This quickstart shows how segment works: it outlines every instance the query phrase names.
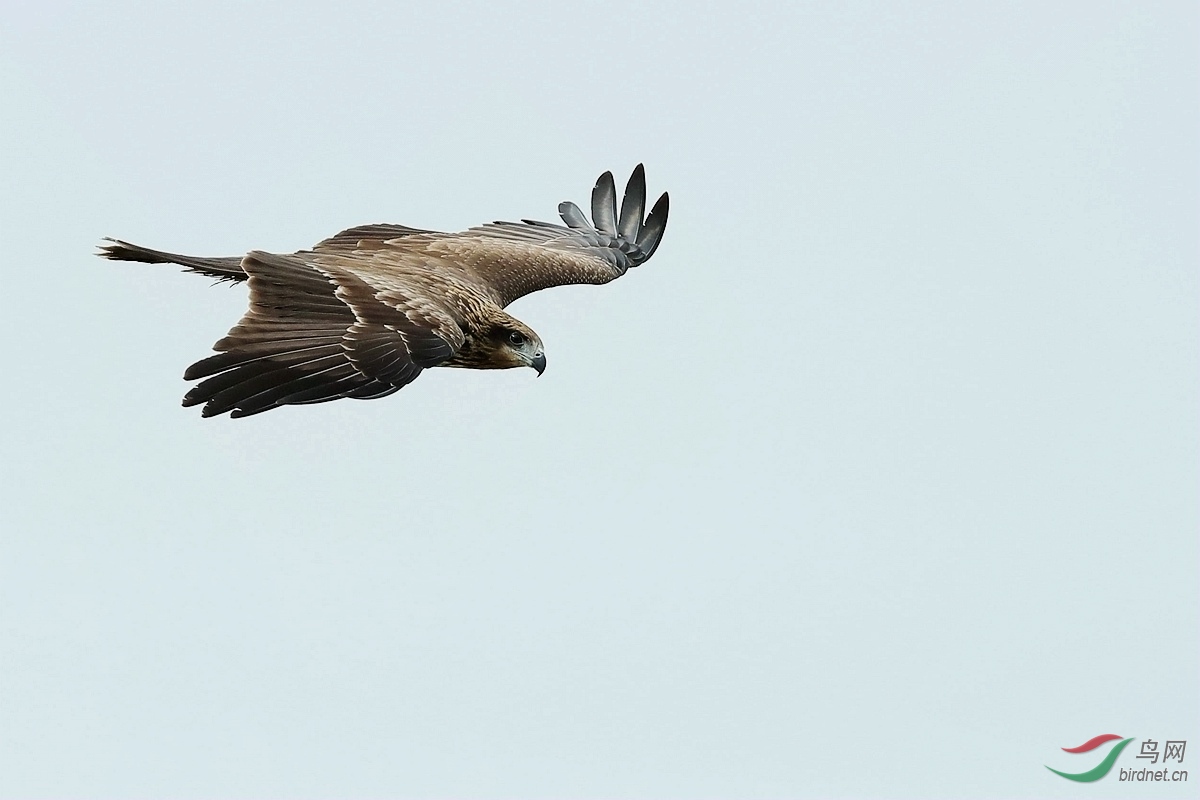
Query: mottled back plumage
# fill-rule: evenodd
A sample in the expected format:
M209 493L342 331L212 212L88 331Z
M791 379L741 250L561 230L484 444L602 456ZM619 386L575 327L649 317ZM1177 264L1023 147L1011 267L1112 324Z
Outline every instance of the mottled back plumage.
M349 228L307 249L288 255L253 251L242 257L202 258L166 253L110 239L98 255L115 260L175 264L219 280L249 283L249 308L241 320L213 348L218 353L189 366L184 379L203 379L184 397L184 406L203 404L202 415L248 416L285 405L316 403L343 398L369 399L393 393L416 378L423 369L440 366L486 369L529 366L541 373L546 363L541 341L530 328L503 310L514 300L538 290L566 284L605 284L650 259L661 240L668 217L668 196L664 192L647 216L644 168L639 164L629 180L619 210L612 173L603 173L592 192L591 222L576 204L564 201L557 210L566 226L530 220L491 223L453 234L386 223Z

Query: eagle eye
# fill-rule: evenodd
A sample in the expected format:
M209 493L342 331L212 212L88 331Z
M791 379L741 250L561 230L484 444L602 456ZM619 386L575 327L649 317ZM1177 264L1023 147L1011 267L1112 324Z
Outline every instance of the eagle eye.
M521 332L513 331L509 333L508 339L510 343L516 346L524 345L526 338Z

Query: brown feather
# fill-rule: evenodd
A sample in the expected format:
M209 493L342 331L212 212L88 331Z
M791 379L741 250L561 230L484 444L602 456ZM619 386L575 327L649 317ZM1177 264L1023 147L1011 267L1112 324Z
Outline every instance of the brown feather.
M284 256L254 250L244 257L203 258L170 254L111 239L99 254L109 259L158 263L170 262L223 280L248 281L250 292L248 312L213 348L218 353L195 363L184 373L187 380L204 379L185 395L184 405L204 404L203 415L249 416L284 405L317 403L344 397L363 399L390 395L433 365L479 368L545 367L543 348L537 334L502 309L528 293L563 284L605 284L649 259L660 242L667 218L667 197L664 193L645 220L645 172L639 164L629 181L618 213L612 173L601 175L592 194L592 222L572 202L559 205L565 226L529 220L486 224L460 233L442 233L387 223L348 228L304 251Z

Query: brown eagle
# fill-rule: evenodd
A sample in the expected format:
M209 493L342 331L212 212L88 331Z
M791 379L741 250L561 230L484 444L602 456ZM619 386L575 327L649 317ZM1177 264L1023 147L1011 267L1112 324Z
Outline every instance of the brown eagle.
M253 251L242 257L194 257L161 252L109 238L98 255L115 260L175 264L222 281L249 282L249 310L213 348L218 353L189 366L185 380L205 379L184 395L183 406L203 404L202 415L248 416L285 405L317 403L344 398L371 399L395 393L429 367L492 369L532 366L540 375L547 364L542 341L532 329L503 310L516 298L560 284L605 284L651 258L663 235L668 217L668 194L662 194L647 217L644 169L638 164L629 181L618 213L612 173L601 174L592 192L592 223L574 202L562 202L557 209L566 226L537 221L495 222L457 233L442 233L386 223L349 228L307 250L285 255Z

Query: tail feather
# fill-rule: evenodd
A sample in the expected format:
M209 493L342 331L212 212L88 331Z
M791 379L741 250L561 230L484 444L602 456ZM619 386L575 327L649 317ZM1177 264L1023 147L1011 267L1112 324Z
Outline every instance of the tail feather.
M185 267L190 271L206 275L221 281L241 282L249 278L241 265L242 257L213 257L209 258L180 255L154 250L119 240L105 237L105 241L112 243L100 245L99 256L106 259L147 263L174 263Z

